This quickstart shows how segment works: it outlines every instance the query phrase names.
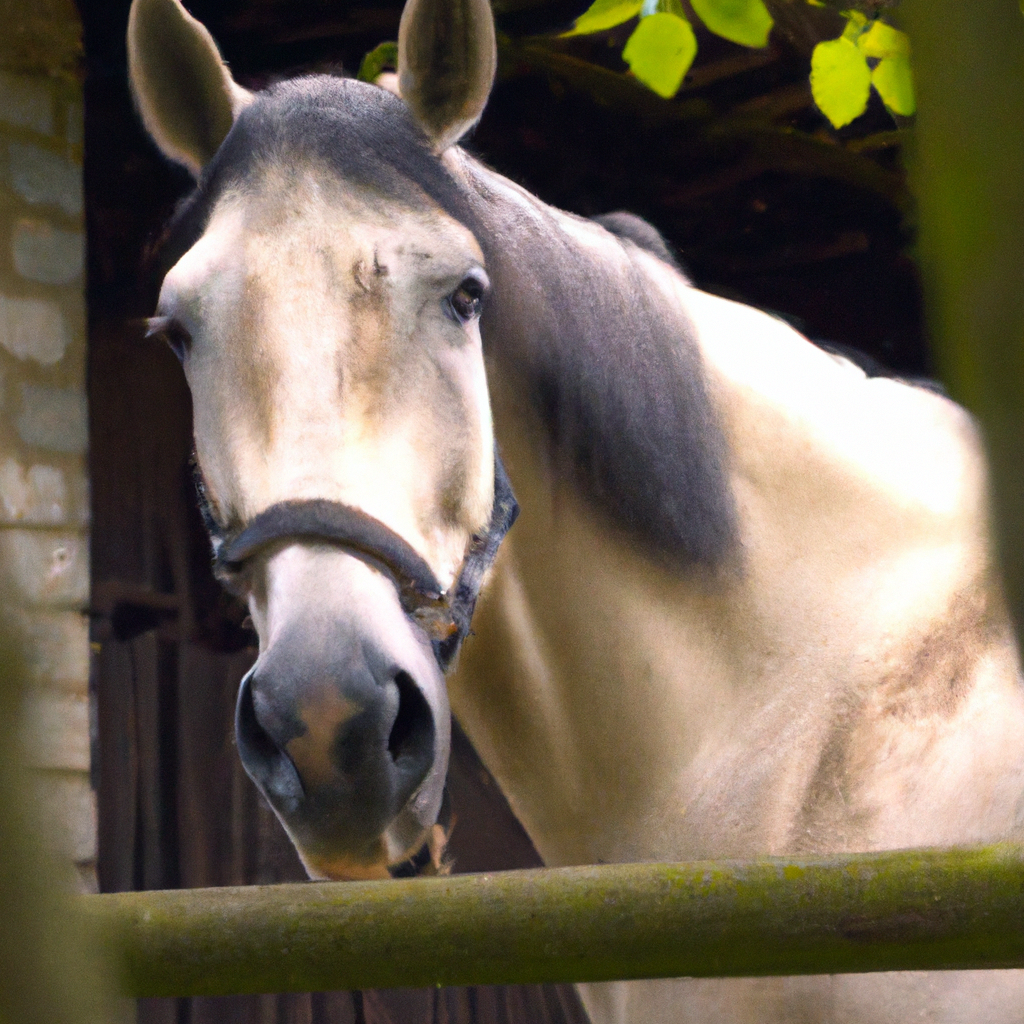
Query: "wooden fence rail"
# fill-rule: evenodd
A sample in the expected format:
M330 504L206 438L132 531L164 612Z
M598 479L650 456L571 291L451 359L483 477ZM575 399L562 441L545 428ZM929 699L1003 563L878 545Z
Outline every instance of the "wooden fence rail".
M81 897L88 914L97 920L122 963L124 991L133 996L213 995L441 985L583 981L676 976L740 976L936 969L1024 967L1024 847L1006 844L974 849L920 850L802 859L597 866L363 883L312 883L254 887L123 893Z

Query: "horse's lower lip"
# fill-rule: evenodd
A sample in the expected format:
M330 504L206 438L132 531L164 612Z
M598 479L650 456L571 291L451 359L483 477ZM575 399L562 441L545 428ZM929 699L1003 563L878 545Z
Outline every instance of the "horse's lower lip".
M319 880L348 881L384 880L390 878L387 861L382 849L380 859L369 862L357 861L344 857L333 858L329 857L316 857L300 852L305 867L311 878Z

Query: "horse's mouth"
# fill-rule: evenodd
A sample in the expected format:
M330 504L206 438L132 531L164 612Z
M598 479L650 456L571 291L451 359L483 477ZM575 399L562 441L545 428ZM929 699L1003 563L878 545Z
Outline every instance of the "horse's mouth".
M366 861L353 859L346 856L331 857L327 856L320 857L300 852L300 856L311 879L326 881L355 881L382 880L390 878L388 863L383 841L380 842L380 859Z
M450 873L451 865L447 858L449 827L436 823L427 830L423 838L397 859L387 856L387 841L385 836L381 837L369 858L358 859L348 855L311 855L296 847L311 880L332 881L358 881L381 880L419 875L441 875Z

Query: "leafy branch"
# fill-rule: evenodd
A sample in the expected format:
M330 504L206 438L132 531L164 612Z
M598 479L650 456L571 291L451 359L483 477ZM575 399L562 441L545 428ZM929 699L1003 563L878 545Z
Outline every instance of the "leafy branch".
M810 90L815 104L836 129L846 126L866 112L873 88L891 113L899 118L912 116L916 109L908 36L879 17L879 11L893 7L898 0L856 0L853 9L846 0L688 0L684 9L683 0L595 0L561 38L602 33L638 19L621 52L634 78L664 100L675 97L697 56L698 42L690 19L695 16L714 34L752 50L765 49L774 27L810 58ZM385 69L395 67L396 44L384 42L365 56L358 77L372 82ZM518 4L530 4L530 0L496 0L496 8Z
M845 11L845 26L840 37L818 42L811 55L811 91L816 104L837 129L865 113L873 86L889 110L898 115L909 116L916 110L907 36L878 17L870 18L859 10ZM597 33L611 29L639 16L639 21L621 53L635 77L664 99L675 97L696 55L698 42L680 0L595 0L565 36ZM753 48L765 48L775 20L763 0L691 0L692 10L711 32L735 43Z
M910 58L909 40L905 34L880 20L870 21L858 12L850 12L842 37L819 43L812 54L810 82L814 101L836 128L846 125L865 112L872 86L876 89L888 109L896 115L911 116L916 109Z

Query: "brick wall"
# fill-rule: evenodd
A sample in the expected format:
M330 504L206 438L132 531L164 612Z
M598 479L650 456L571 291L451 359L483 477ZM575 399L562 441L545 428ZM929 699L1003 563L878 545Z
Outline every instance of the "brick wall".
M96 811L90 780L89 647L85 611L88 599L88 487L86 473L85 331L82 166L82 88L77 70L80 58L80 27L72 5L56 0L16 1L0 42L0 569L5 619L14 622L25 639L34 683L25 712L26 749L41 800L59 843L77 866L83 888L95 888Z

